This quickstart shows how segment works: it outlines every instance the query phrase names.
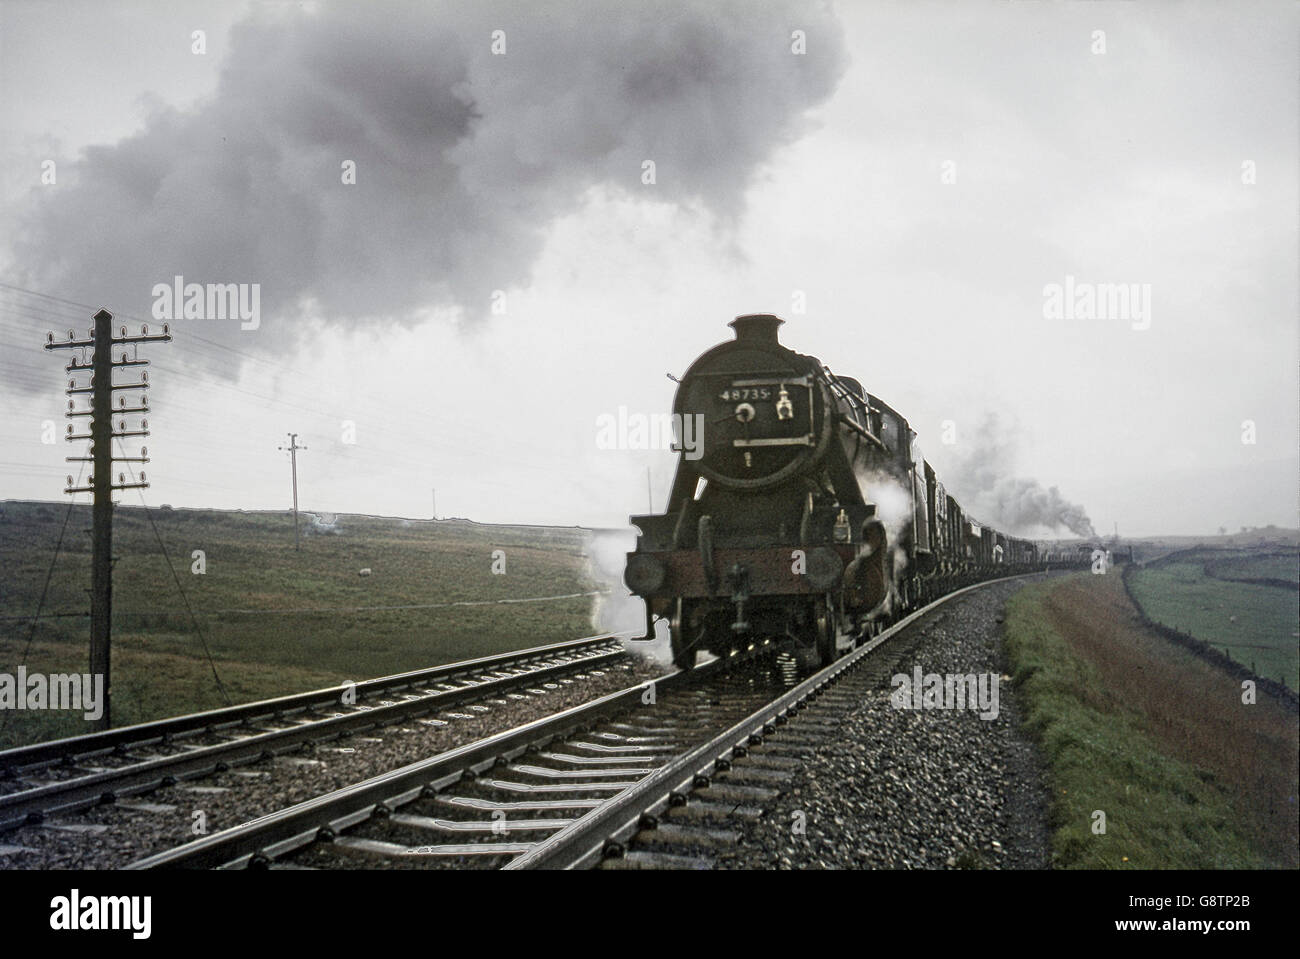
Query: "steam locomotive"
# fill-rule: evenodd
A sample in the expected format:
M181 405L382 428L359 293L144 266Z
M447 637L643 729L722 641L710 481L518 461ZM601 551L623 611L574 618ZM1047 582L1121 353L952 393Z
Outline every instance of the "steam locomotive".
M753 313L730 322L736 337L701 354L678 383L673 418L679 440L694 433L695 444L675 447L682 453L664 514L630 517L640 534L627 560L623 581L646 605L646 640L654 639L654 620L668 619L673 660L682 669L693 667L701 650L723 655L763 638L788 638L805 669L824 665L935 596L984 578L1032 570L1040 561L1035 543L1012 537L975 521L949 496L922 455L907 420L852 378L836 376L816 358L795 353L778 342L779 317Z

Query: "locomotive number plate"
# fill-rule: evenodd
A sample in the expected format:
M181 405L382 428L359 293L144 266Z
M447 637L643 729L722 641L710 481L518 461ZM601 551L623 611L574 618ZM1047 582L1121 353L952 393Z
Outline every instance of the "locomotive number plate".
M719 397L725 402L733 402L757 400L772 400L773 393L771 387L748 387L744 388L733 388L723 391Z

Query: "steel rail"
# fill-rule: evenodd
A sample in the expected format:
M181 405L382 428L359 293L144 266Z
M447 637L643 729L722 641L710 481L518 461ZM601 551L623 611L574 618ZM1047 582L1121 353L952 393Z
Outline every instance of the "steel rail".
M327 840L376 814L383 816L422 796L429 796L467 776L475 776L521 755L531 747L540 747L592 725L598 720L640 705L647 688L655 687L656 693L684 686L723 670L728 662L716 660L690 671L677 671L474 742L295 805L241 825L141 859L125 868L136 870L163 868L235 868L267 865L274 859L319 839Z
M622 649L599 651L611 642L607 638L589 643L566 643L561 655L575 656L523 674L495 677L454 689L434 690L416 697L301 723L280 729L246 735L226 742L195 747L190 750L0 796L0 832L43 820L46 816L101 804L258 760L269 759L309 743L326 741L378 726L386 726L408 718L513 689L522 684L532 684L572 670L610 665L627 655ZM339 705L339 689L329 690L331 705ZM458 670L456 675L474 674L482 670ZM540 657L543 661L555 655L552 647L552 652ZM525 660L517 658L510 664L517 665Z
M759 743L800 708L865 660L874 650L944 604L974 590L1035 574L1031 573L985 581L948 593L905 617L857 649L834 662L708 742L686 752L508 863L505 870L589 868L598 864L607 850L624 844L641 829L647 817L656 816L672 804L681 802L695 785L705 786L709 775L750 745Z
M187 734L202 734L236 726L264 717L281 718L339 702L341 692L348 687L344 684L325 688L70 737L0 751L0 770L28 769L65 761L70 756L81 758L106 754L127 746L138 747L164 743ZM449 680L466 673L499 668L612 642L620 635L611 633L411 671L357 682L353 685L358 705L367 698L396 691L402 688Z

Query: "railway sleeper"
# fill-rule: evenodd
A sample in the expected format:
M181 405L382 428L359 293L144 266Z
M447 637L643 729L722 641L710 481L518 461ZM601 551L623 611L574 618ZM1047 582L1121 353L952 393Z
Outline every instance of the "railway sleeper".
M611 794L618 793L635 784L636 780L628 781L588 783L584 782L550 783L537 784L531 783L522 783L506 780L485 780L479 781L487 788L514 793L596 793L601 792Z
M629 757L622 755L598 756L582 756L563 753L542 752L538 754L538 758L551 762L581 766L585 765L598 766L621 764L626 764L630 761ZM673 758L673 754L668 751L661 750L654 753L644 752L638 753L634 758L638 761L660 763L666 762Z
M665 819L693 822L706 822L729 823L736 819L751 821L761 818L764 814L763 808L756 805L735 804L727 802L714 802L698 798L696 793L690 799L686 805L672 807L664 812Z
M608 857L601 861L599 868L615 870L635 870L640 869L661 870L665 869L682 870L686 869L697 870L711 870L716 866L713 858L636 850L617 857Z
M584 780L599 777L635 777L639 778L652 774L660 767L654 766L628 767L601 769L555 769L548 767L524 764L511 764L506 771L514 774L546 779Z
M733 762L733 769L738 766L742 768L751 767L764 769L797 771L805 765L802 757L798 758L781 755L774 753L759 753L756 748L744 757Z
M766 786L755 786L714 780L709 786L699 789L692 793L692 798L697 797L708 801L722 803L745 803L749 802L766 803L780 795L780 790Z
M730 770L719 774L714 781L728 784L749 785L759 785L772 784L781 785L793 781L797 773L793 770L764 769L760 767L736 765Z
M574 799L503 801L496 801L472 797L448 796L437 796L436 802L441 805L463 809L498 811L541 811L566 810L593 810L603 802L599 799Z
M495 843L438 844L415 846L362 837L340 836L328 846L331 851L364 857L389 859L419 856L451 857L470 856L512 856L527 852L535 844L501 842Z
M718 851L734 847L741 837L737 830L692 824L665 822L652 829L643 829L637 832L633 838L638 850L654 851L667 847L669 851Z
M476 820L454 820L407 814L393 814L388 821L394 826L414 830L441 833L459 833L468 832L495 835L505 832L538 832L559 830L577 820L570 818L504 819Z
M665 753L669 751L663 744L637 744L615 745L592 743L578 741L564 744L564 748L602 754L640 754Z

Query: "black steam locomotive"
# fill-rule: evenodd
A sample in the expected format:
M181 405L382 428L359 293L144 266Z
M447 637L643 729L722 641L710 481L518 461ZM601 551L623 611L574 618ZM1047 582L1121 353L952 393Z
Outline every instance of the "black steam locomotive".
M641 534L626 563L625 584L646 602L646 639L653 639L655 618L669 620L673 662L689 669L702 649L721 655L761 638L790 638L804 667L821 666L932 598L979 579L1031 570L1040 562L1036 545L974 522L944 490L920 452L907 420L851 378L836 376L818 360L780 345L776 315L741 315L732 322L736 337L700 355L680 381L673 408L679 441L681 455L665 514L631 517Z

